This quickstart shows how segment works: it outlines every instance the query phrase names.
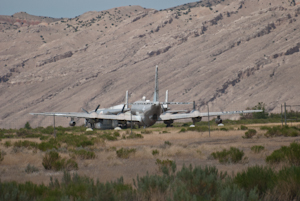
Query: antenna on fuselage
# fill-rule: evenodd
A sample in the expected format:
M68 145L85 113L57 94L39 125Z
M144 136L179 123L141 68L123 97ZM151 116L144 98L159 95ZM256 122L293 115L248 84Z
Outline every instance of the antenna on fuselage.
M153 102L158 102L159 100L159 95L158 80L158 65L156 65L155 78L155 86L154 93Z

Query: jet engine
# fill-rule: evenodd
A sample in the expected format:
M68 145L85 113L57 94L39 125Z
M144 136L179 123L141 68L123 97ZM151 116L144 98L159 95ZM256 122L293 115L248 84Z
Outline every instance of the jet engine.
M221 124L222 122L222 118L221 120L220 116L216 116L218 117L215 119L216 124Z
M71 126L75 126L76 124L76 122L72 120L69 122L70 127Z

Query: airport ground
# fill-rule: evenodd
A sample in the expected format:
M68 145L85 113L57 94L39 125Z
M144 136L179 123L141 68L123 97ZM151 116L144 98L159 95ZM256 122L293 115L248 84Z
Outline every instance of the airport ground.
M210 136L208 131L202 132L192 131L180 132L181 127L165 128L147 128L148 134L142 134L143 138L129 139L122 139L122 135L128 134L130 129L119 131L120 135L117 140L113 141L106 140L95 144L90 148L96 153L96 159L75 159L78 164L78 169L70 172L76 172L80 175L85 175L101 182L114 180L122 176L125 183L131 183L137 175L142 176L148 174L160 174L156 161L157 159L164 160L168 159L176 162L178 171L183 165L204 166L216 166L219 171L226 171L230 174L235 174L245 169L250 166L259 165L266 166L265 158L275 150L283 146L288 146L292 141L300 142L300 137L265 137L266 130L260 130L261 126L268 126L281 125L277 123L269 124L253 124L247 125L248 128L257 129L257 134L250 139L244 139L245 130L240 130L241 125L225 126L229 131L211 129ZM22 140L27 140L40 143L42 141L38 138L28 138L24 139L16 138L4 139L0 142L0 149L5 153L4 159L0 164L0 175L1 181L15 181L20 182L31 181L38 184L48 184L51 177L60 179L63 175L63 171L46 170L41 163L46 152L36 149L22 147L17 149L12 146L4 146L6 141L10 141L12 145L17 141ZM234 147L244 151L245 155L240 162L235 164L231 163L222 164L210 156L212 152L220 151ZM137 150L126 159L117 157L116 150L122 148L133 148ZM25 170L28 164L32 165L38 168L38 172L26 174ZM62 157L69 157L70 153L67 146L63 144L60 146L66 148L59 152ZM259 153L254 153L250 148L255 145L261 145L265 149ZM160 152L156 155L153 155L153 150ZM273 166L276 169L281 168L281 165ZM137 133L143 130L133 130ZM98 133L104 131L96 131Z

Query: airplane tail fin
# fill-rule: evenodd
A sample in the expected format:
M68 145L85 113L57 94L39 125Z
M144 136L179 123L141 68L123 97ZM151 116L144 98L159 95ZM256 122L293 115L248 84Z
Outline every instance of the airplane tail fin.
M128 109L128 90L126 91L125 104L125 109Z
M153 102L158 102L159 100L159 95L158 80L158 66L156 65L155 80L155 86L154 93Z
M164 112L165 111L169 110L168 109L168 104L164 104L163 105ZM165 103L168 103L168 90L166 90L166 92Z

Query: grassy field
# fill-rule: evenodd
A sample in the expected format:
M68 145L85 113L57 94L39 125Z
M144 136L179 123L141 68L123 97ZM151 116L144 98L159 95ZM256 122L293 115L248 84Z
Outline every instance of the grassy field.
M199 124L194 128L189 128L187 123L168 128L160 126L144 129L134 129L132 135L129 129L118 131L105 131L97 130L87 133L83 127L64 128L58 127L56 140L52 136L50 127L46 128L11 130L0 130L0 147L1 151L0 158L0 172L1 182L17 181L19 183L30 181L38 185L44 184L48 188L51 183L49 179L61 181L66 177L67 171L71 174L76 173L78 177L88 177L103 183L122 179L122 188L137 189L137 175L142 179L156 175L160 177L168 176L171 181L175 174L186 171L184 168L190 165L199 171L207 166L218 171L215 176L219 178L221 172L227 172L233 182L236 177L246 175L250 168L258 166L262 169L249 171L270 171L263 168L270 168L276 176L283 168L292 166L291 162L298 159L290 159L290 155L283 155L290 152L284 150L297 150L297 148L282 148L282 146L289 147L291 143L300 141L300 126L293 123L294 127L277 127L282 123L260 124L232 124L221 127L213 125L209 137L208 126ZM248 198L250 191L253 195L266 198L267 194L277 187L277 183L270 187L254 192L254 185L250 188L236 181L235 186L230 184L232 190L236 188ZM169 189L154 195L166 200L176 194L170 182L165 188ZM145 192L140 195L133 196L142 196L141 200L147 199L149 195ZM256 130L255 134L249 137L245 132ZM207 198L212 199L211 193ZM196 198L201 200L202 196Z

